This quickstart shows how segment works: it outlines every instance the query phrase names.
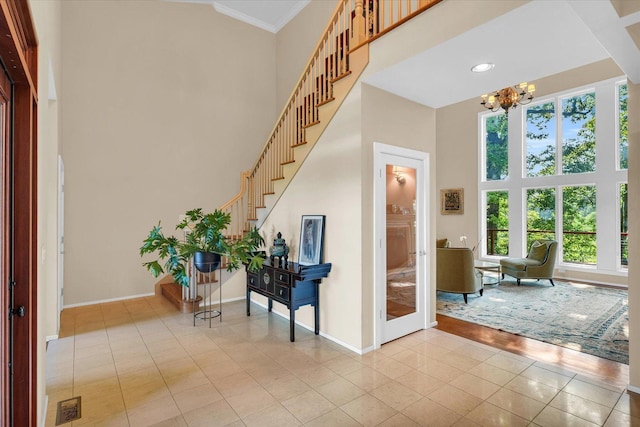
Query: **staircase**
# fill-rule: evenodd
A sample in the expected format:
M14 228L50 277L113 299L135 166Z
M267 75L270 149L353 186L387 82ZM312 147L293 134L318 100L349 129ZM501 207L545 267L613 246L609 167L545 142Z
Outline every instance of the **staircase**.
M260 226L285 190L368 64L369 56L369 43L441 1L437 0L338 0L338 4L291 95L252 169L241 174L241 192L219 209L231 214L231 223L227 230L229 236L240 236L253 226ZM183 291L177 284L162 284L162 293L184 312L188 312L193 304L189 299L186 303Z

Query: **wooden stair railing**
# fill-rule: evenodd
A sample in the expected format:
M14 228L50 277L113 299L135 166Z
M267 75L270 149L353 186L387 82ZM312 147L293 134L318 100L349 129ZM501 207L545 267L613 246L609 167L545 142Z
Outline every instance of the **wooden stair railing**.
M342 102L355 82L355 78L351 79L349 90L342 90L342 99L336 99L334 85L352 73L350 56L376 39L433 6L442 0L339 0L336 8L291 95L279 117L253 168L242 174L241 192L220 209L232 214L232 224L229 229L230 234L237 235L249 229L258 219L257 210L267 208L265 196L276 195L274 184L285 179L289 182L293 176L285 176L285 166L297 162L301 164L309 150L296 156L296 148L316 143L309 139L308 130L320 123L321 108L332 102ZM323 118L325 128L337 108ZM358 74L363 71L366 61ZM320 136L316 133L314 140Z
M277 196L275 184L282 181L289 182L309 152L368 63L368 44L388 32L433 6L442 0L338 0L338 4L291 95L279 117L253 168L241 174L241 187L239 193L219 209L231 214L231 222L225 234L230 238L236 238L249 230L258 221L258 209L268 208L264 196ZM161 283L162 293L184 312L191 312L194 306L190 301L185 289L174 283ZM287 187L279 187L280 194ZM339 91L337 85L345 85ZM285 168L289 175L285 177Z

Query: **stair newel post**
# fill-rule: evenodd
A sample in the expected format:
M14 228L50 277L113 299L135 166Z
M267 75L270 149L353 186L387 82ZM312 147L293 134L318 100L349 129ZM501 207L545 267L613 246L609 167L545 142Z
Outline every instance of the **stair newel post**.
M276 131L276 164L278 168L278 176L283 176L282 169L282 134L281 129L282 123L281 119L278 123Z
M353 37L356 45L364 42L366 38L365 21L364 11L363 4L363 0L355 0L355 15L353 19L352 28Z

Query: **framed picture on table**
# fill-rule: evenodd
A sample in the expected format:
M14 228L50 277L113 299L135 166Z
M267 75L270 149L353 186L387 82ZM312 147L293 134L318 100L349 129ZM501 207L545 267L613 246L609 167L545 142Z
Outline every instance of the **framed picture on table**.
M323 245L325 221L325 215L303 215L302 217L300 237L299 241L298 260L298 264L303 265L314 265L323 263Z

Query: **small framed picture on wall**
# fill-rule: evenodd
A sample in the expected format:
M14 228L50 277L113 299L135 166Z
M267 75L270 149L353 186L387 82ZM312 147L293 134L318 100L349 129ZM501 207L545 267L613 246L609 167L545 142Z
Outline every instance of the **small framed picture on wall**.
M325 215L303 215L301 224L300 243L298 253L298 264L303 265L314 265L323 263L323 245L325 218Z
M464 210L464 192L463 188L459 188L455 189L441 189L441 214L463 214Z

